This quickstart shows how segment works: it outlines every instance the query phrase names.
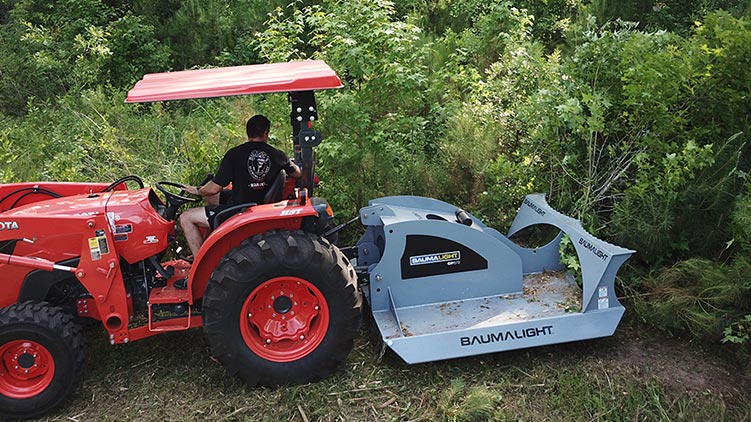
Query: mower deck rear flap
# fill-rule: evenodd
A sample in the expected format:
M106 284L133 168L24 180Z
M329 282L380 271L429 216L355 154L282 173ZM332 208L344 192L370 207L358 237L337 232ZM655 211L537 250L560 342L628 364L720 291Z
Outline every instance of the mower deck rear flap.
M325 62L318 60L252 65L148 74L129 91L126 102L131 103L217 97L254 94L332 89L343 87L341 81L334 71Z

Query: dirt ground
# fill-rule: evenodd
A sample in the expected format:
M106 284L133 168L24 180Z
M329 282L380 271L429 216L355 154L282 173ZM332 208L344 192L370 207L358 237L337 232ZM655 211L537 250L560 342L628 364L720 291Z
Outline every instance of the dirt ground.
M702 394L718 394L732 401L748 401L751 388L751 375L749 357L742 361L735 357L724 355L713 347L707 347L684 340L659 335L648 338L642 338L634 331L628 330L620 333L620 341L613 354L616 364L626 366L637 367L640 375L647 379L658 378L666 389Z

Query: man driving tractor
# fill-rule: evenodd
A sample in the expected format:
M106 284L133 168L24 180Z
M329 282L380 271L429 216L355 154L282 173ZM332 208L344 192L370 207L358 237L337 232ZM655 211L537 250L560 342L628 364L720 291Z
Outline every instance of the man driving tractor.
M184 186L184 191L204 197L207 205L187 210L180 215L180 223L192 255L196 256L203 240L200 228L214 227L213 219L221 211L233 205L248 203L262 204L269 188L282 170L289 176L295 178L301 177L302 173L299 167L287 157L285 153L267 144L270 127L270 120L262 115L255 115L246 122L246 130L248 141L229 150L225 155L213 179L201 186ZM231 204L218 204L218 194L232 182Z

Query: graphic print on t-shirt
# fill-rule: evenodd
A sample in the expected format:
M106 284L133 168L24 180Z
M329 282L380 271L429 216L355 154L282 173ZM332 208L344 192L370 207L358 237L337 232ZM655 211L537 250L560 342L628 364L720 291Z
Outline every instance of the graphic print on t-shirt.
M268 154L262 150L252 150L249 155L247 165L249 174L254 181L258 182L263 181L270 171L271 165L271 160Z

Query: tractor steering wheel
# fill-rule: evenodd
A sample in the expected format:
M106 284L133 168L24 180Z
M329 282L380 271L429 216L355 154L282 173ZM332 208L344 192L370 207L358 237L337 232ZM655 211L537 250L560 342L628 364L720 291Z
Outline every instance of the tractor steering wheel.
M160 181L155 183L155 187L165 195L168 206L172 206L176 208L186 203L193 203L198 202L200 198L185 191L182 184L166 181ZM169 191L166 187L177 188L181 190L180 195ZM182 195L185 194L192 195L189 197Z

